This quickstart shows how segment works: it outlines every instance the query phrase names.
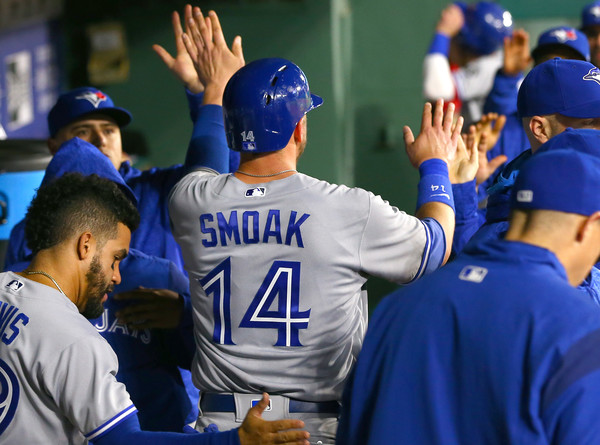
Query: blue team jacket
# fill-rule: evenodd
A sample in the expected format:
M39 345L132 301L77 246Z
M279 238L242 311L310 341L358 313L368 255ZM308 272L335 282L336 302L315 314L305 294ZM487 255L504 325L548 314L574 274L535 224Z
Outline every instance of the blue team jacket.
M344 445L395 444L426 445L498 444L521 443L532 445L600 443L600 425L598 421L600 380L600 310L586 296L569 285L564 268L553 254L545 249L517 242L493 240L467 248L456 260L430 275L386 297L375 310L361 351L344 393L337 442Z

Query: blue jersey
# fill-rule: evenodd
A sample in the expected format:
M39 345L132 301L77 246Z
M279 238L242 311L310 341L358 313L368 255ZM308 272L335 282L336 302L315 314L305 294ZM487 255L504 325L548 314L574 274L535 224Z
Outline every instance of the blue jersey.
M600 313L596 305L568 284L566 272L553 253L541 248L517 242L495 240L469 248L457 259L440 270L408 287L395 292L382 301L372 317L363 347L345 392L338 436L339 443L354 445L405 443L413 445L430 444L565 444L600 443L600 424L596 415L600 410L600 363L597 352L600 347Z

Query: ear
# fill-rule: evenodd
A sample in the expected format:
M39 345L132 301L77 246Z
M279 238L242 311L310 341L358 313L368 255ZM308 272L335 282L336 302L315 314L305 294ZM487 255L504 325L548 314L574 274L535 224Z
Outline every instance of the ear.
M79 237L77 243L77 253L80 260L84 260L93 255L96 245L96 241L93 235L89 232L83 232Z
M57 140L53 138L49 138L47 141L47 145L51 154L54 155L58 150L60 146L60 144Z
M550 126L548 120L542 116L533 116L529 122L529 128L532 134L537 141L541 144L545 143L550 139L551 135L550 130Z
M577 232L577 241L581 243L587 242L587 240L596 235L600 232L600 211L597 211L585 219L580 226Z
M296 143L298 144L302 144L306 138L307 120L306 115L304 115L300 121L299 121L294 130L293 136Z

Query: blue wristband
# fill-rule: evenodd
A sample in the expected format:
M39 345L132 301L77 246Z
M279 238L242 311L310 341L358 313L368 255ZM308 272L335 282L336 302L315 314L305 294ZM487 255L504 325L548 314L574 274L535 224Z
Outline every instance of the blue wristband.
M433 38L428 51L428 54L439 53L448 56L449 52L450 44L450 37L440 33L436 33Z
M448 168L446 162L440 159L430 159L423 162L418 169L421 177L418 186L417 209L427 202L440 202L448 205L455 211L454 201L452 189L448 174Z

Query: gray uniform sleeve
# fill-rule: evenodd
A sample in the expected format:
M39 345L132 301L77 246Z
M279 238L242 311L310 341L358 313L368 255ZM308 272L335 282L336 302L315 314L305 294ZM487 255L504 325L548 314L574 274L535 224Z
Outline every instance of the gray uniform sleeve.
M367 273L399 283L406 283L416 278L421 272L424 256L428 255L430 243L425 227L419 219L409 215L395 207L390 205L380 197L372 195L370 201L369 214L359 248L361 267Z
M102 337L86 336L74 342L55 356L54 362L48 363L42 372L42 380L46 387L45 389L55 402L59 410L90 440L99 435L137 411L124 385L115 379L118 368L117 356Z

